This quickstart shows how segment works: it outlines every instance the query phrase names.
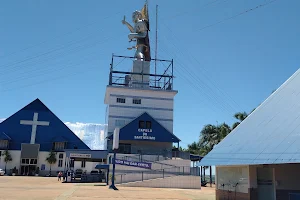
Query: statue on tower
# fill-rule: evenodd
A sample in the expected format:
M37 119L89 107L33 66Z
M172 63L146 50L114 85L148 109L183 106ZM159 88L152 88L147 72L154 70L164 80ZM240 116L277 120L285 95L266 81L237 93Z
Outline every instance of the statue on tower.
M132 19L135 26L131 26L125 19L125 15L123 21L121 22L127 26L131 33L128 35L129 41L129 42L136 41L136 45L133 48L136 49L135 56L137 60L145 61L149 61L151 60L150 51L150 46L148 33L149 29L148 6L146 2L142 10L140 11L134 11L132 15Z

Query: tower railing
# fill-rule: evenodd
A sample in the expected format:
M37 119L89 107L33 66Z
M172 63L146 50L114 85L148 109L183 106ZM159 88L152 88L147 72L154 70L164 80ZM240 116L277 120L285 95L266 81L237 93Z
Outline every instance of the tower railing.
M110 65L109 85L112 86L124 87L133 88L138 88L158 90L173 90L173 81L174 77L173 68L174 68L173 64L173 60L152 59L149 61L143 61L149 65L147 69L142 67L141 71L137 71L133 72L131 68L133 66L133 62L136 61L136 57L114 55L112 57L112 61ZM155 71L151 65L157 63L157 67Z

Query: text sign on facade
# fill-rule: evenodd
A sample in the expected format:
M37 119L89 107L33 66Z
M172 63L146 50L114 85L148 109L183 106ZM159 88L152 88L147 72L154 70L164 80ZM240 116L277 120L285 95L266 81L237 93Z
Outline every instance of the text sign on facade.
M143 168L147 169L151 169L152 164L150 163L142 162L138 162L123 160L116 159L115 162L116 164L129 166Z
M155 140L155 137L151 136L148 136L148 134L144 132L143 135L139 136L134 136L134 139L137 140Z
M138 132L149 133L153 132L152 131L152 129L138 129Z
M84 154L74 153L70 153L70 157L77 158L91 158L91 154Z

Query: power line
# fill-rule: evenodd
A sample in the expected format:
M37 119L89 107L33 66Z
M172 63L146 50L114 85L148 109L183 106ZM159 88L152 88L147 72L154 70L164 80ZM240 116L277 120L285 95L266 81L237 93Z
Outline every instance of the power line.
M196 31L201 31L205 29L209 28L222 23L235 18L247 13L248 13L255 10L268 5L278 0L273 0L268 2L267 3L258 5L252 8L246 10L240 13L224 19L217 22L203 27L199 29L194 30Z
M52 49L50 50L37 55L29 57L20 61L8 65L0 66L0 68L2 68L6 67L8 68L8 69L0 71L0 73L3 73L11 71L12 69L21 68L16 66L15 67L9 68L8 67L9 67L20 64L24 63L28 61L42 57L58 51L66 48L73 45L88 39L90 39L90 37L86 37L83 39L79 40L75 40L65 45L61 45L61 47Z
M18 90L19 89L28 87L43 83L48 82L52 82L50 81L61 79L67 77L71 75L75 75L81 73L79 74L85 73L91 71L86 69L93 69L99 67L97 66L93 66L91 67L87 67L83 69L85 70L73 73L69 73L69 74L53 78L44 80L31 84L29 84L21 86L14 88L4 90L0 91L2 93L14 90Z
M21 52L35 47L46 43L49 42L49 38L45 40L36 44L29 46L17 51L12 52L6 55L0 56L0 58L1 58L17 54L19 52ZM73 33L86 27L90 26L94 24L99 23L99 21L98 20L80 27L76 28L75 29L59 35L57 36L52 37L52 39L56 39L61 37L64 36L69 35ZM114 16L122 12L123 11L119 11L113 14L113 15L102 18L104 20Z
M89 45L82 46L76 47L78 48L72 49L76 51L73 51L72 53L80 51L93 46L97 44L102 44L106 42L111 38L112 38L114 37L110 37L110 38L108 38L103 41L102 40L97 42L95 42ZM26 72L20 73L24 75L29 74L30 79L31 78L30 73L33 72L39 72L37 71L46 72L43 70L47 68L42 67L44 68L40 68L29 70L24 71ZM21 80L20 79L20 78L25 77L26 80L26 76L21 76L17 78L17 81ZM63 54L59 55L65 55L69 53L70 52ZM48 59L47 60L51 60L53 58L51 57ZM105 51L105 49L101 49L103 50L99 52ZM34 64L41 63L42 62L40 62L38 62ZM10 70L12 72L17 70ZM2 81L3 84L6 81ZM56 62L56 64L59 63L61 62ZM35 66L31 64L30 66ZM58 56L56 55L52 57ZM5 75L4 73L1 75ZM42 61L46 61L44 60L41 61L44 62ZM62 68L64 68L63 66ZM13 82L15 82L14 80Z
M200 93L201 94L205 97L207 97L203 99L203 101L207 101L207 103L215 103L215 105L219 105L221 111L231 113L224 105L222 101L219 101L218 97L215 96L214 93L211 93L212 90L207 86L207 84L197 77L195 73L193 73L187 69L187 65L186 64L184 65L176 55L174 52L173 55L176 61L174 62L180 67L174 67L175 72L177 72L178 70L179 77L186 81L191 87L195 89L195 91ZM218 113L218 110L215 108L217 107L211 107L211 109ZM208 91L204 88L209 88Z
M191 12L199 11L199 8L204 8L219 2L219 3L222 3L227 1L229 0L224 0L221 2L219 1L221 0L216 0L205 4L201 6L196 8L197 9L181 12L176 14L170 17L165 17L169 19L171 19L169 18L173 19L179 16L184 16L182 15L193 13Z
M209 91L207 95L204 91L204 95L211 99L211 100L214 99L213 101L217 102L217 104L221 105L222 108L226 110L227 108L227 111L230 106L225 106L224 103L223 104L221 100L220 102L217 96L216 98L216 96L210 87L197 76L196 73L193 73L193 70L187 70L188 66L186 64L182 69L187 71L185 72L187 73L193 78L196 83L198 82L202 85L209 89L208 91ZM169 33L174 36L172 33L172 32L169 28ZM176 47L174 43L170 43L174 46L175 49ZM233 108L231 107L229 110L230 110ZM164 22L162 23L166 26L164 23ZM216 84L215 87L217 88ZM179 40L177 39L176 39L177 41ZM178 49L177 51L179 51ZM187 51L186 49L185 51ZM172 52L174 52L173 50ZM208 80L210 80L209 78ZM193 83L192 85L194 85Z
M272 0L274 1L267 2L264 4L257 5L256 7L248 9L238 14L225 19L211 25L203 27L204 28L202 28L198 30L202 30L206 28L211 27L213 26L229 20L235 18L239 16L247 13L262 7L272 3L276 1L277 0ZM236 103L238 102L235 101L229 96L225 93L204 73L203 73L208 79L208 80L212 82L212 83L217 89L220 92L229 98L232 102L236 104L237 107L241 107ZM176 40L177 41L179 41L179 39L175 37L170 28L163 22L166 28L167 27L169 29L169 33L171 33ZM194 59L199 65L199 66L201 65L199 61L190 53L188 55ZM185 48L185 52L189 52L186 50ZM175 45L173 42L172 44L175 46ZM207 72L204 68L201 69L205 70Z
M208 73L206 69L202 67L200 67L201 66L200 62L186 49L184 49L185 52L189 52L188 55L198 63L199 65L200 69L205 70L203 71L207 72L202 74L205 75L209 82L211 82L214 87L225 96L227 96L236 106L237 107L241 108L235 100L233 99L218 87L216 83L205 74ZM163 22L162 22L166 28L168 28L170 35L172 35L174 37L176 41L180 41L172 32L172 30ZM175 44L173 43L171 44L175 46Z

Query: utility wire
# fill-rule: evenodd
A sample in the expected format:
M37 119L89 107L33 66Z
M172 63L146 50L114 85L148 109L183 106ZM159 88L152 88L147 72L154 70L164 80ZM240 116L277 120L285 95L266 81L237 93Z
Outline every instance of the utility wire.
M225 97L227 96L235 105L233 108L229 103L227 107L231 107L231 109L235 110L234 107L238 107L240 111L240 107L241 108L237 102L228 95L228 94L221 90L221 89L218 85L217 81L212 79L208 74L210 73L203 67L201 67L202 65L199 61L199 60L195 58L191 52L186 48L180 48L183 50L182 52L178 47L177 50L181 52L184 56L184 52L189 56L185 56L186 60L193 60L198 64L197 67L198 68L202 71L202 73L205 77L212 85L218 91ZM173 34L172 30L165 24L164 23L165 27L169 30L171 36L177 41L179 41L177 37ZM198 73L194 73L197 78L200 79L201 79L200 77L196 75ZM175 47L176 48L175 44L174 43L170 43ZM189 70L193 71L192 69ZM186 67L188 67L187 65ZM217 94L216 96L218 96Z
M74 50L72 53L84 50L87 48L93 47L95 45L102 44L108 41L110 41L108 40L115 37L110 37L105 39L103 40L105 41L99 40L101 41L93 42L92 44L80 46L73 49ZM42 68L36 68L31 70L27 70L24 72L20 74L23 75L29 74L30 77L30 73L35 72L42 71L47 68L43 67L40 67ZM64 55L70 55L70 52L66 52L68 53L61 54L60 57L62 57ZM47 60L56 60L53 58L57 56L58 55L53 55L55 56L51 57L48 59ZM41 61L36 63L34 64L42 63L46 60L41 60ZM1 75L5 76L6 75L5 73L1 74L0 72L0 77ZM10 70L10 72L14 72L17 70ZM61 63L62 62L57 62L53 64ZM101 49L103 50L99 52L105 51L105 49ZM31 67L35 65L30 64ZM25 77L23 76L19 77L18 78L18 79L22 77ZM6 82L4 81L0 82L1 83ZM63 60L62 60L63 62L65 61ZM52 63L51 65L53 65ZM13 79L15 79L14 77Z
M219 105L221 111L227 113L231 113L222 103L222 101L218 101L218 99L214 94L210 92L211 90L206 91L205 86L207 89L207 85L200 79L196 77L195 73L192 72L187 69L187 65L186 64L182 64L181 59L176 55L175 51L167 51L169 52L173 52L173 55L175 59L175 64L174 71L181 75L178 77L181 78L186 81L189 85L190 86L195 89L196 92L200 92L198 93L203 95L201 96L207 98L202 98L203 102L207 102L209 104L214 103L214 105ZM213 106L212 105L211 109L218 113L218 110ZM161 48L162 52L163 51L165 49ZM163 44L161 40L160 42Z
M185 66L181 68L187 71L185 72L188 73L195 81L195 83L200 82L200 84L209 89L207 93L212 95L206 95L205 93L203 94L209 97L207 98L214 98L215 102L220 102L216 104L222 105L220 106L224 108L222 109L229 109L227 108L231 106L225 106L223 105L225 104L220 101L218 101L218 97L216 97L216 96L211 88L201 79L196 75L197 74L192 72L194 71L190 69L186 69L188 68L188 65L183 65ZM174 46L174 48L176 48L175 44L171 42L170 44ZM169 29L170 36L171 35L173 35L171 30ZM170 37L168 37L168 39L165 37L166 40L170 40ZM232 107L229 110L231 109L234 110ZM166 26L164 23L164 22L162 23ZM179 52L178 48L177 51ZM210 80L210 78L207 79ZM171 51L174 52L176 51ZM160 42L162 42L161 40ZM185 51L187 51L186 49ZM178 39L177 40L178 42ZM181 75L182 77L182 74Z
M10 67L16 65L21 64L28 61L42 57L66 48L78 43L86 40L90 38L89 36L83 39L75 41L69 42L68 44L62 45L60 46L62 47L55 48L50 50L34 56L32 56L17 62L11 64L0 66L0 68L4 68L7 67L7 69L5 70L0 71L0 75L1 73L3 74L7 72L12 71L12 69L20 68L20 66Z
M177 17L182 16L186 14L189 14L194 12L199 11L199 8L201 9L207 7L216 3L220 3L218 4L225 2L229 0L224 0L220 2L220 0L217 0L210 2L200 6L201 7L197 7L196 9L182 12L176 14L170 17L165 17L162 19L160 19L165 21L167 19L173 19Z
M239 16L255 10L262 7L270 4L276 1L277 0L273 0L273 1L266 2L265 4L261 4L256 6L256 7L248 9L238 14L225 19L211 25L204 27L198 30L203 30L205 29L221 23L237 17ZM208 77L208 80L211 80L212 84L223 94L228 97L229 97L230 100L235 103L236 106L240 108L240 107L237 102L228 95L225 93ZM179 39L174 36L170 28L162 21L162 22L169 30L169 31L173 37L177 40L175 41L180 41ZM200 67L201 65L200 63L191 53L187 54L192 57L199 65ZM186 52L188 52L186 48L185 51ZM202 74L206 75L205 73ZM173 43L172 43L173 45L175 44ZM202 69L206 70L203 68L202 68Z
M22 52L35 47L39 46L48 42L49 42L49 38L43 41L27 47L23 48L23 49L12 52L6 55L0 56L0 58L6 57L17 54L17 53ZM87 27L95 24L100 22L97 20L93 22L76 28L72 30L65 33L61 34L57 36L52 37L52 39L55 39L60 38L64 36L69 35L77 31ZM102 20L105 20L115 16L116 15L122 12L123 11L119 11L113 14L113 15L102 18Z
M263 4L258 5L252 8L246 10L240 13L224 19L217 22L203 27L199 29L194 30L196 31L201 31L205 29L209 28L222 23L235 18L250 12L253 11L257 10L258 9L268 5L278 0L271 0L273 1L269 1Z
M4 93L6 92L20 89L32 86L39 84L39 85L43 83L50 82L54 80L56 80L68 77L71 75L76 75L80 73L81 74L88 72L89 72L93 69L95 69L99 66L94 66L90 67L85 67L84 70L77 72L73 73L69 73L66 75L61 76L57 77L44 80L31 84L23 85L24 86L19 86L15 88L6 89L1 91L0 89L0 93Z

